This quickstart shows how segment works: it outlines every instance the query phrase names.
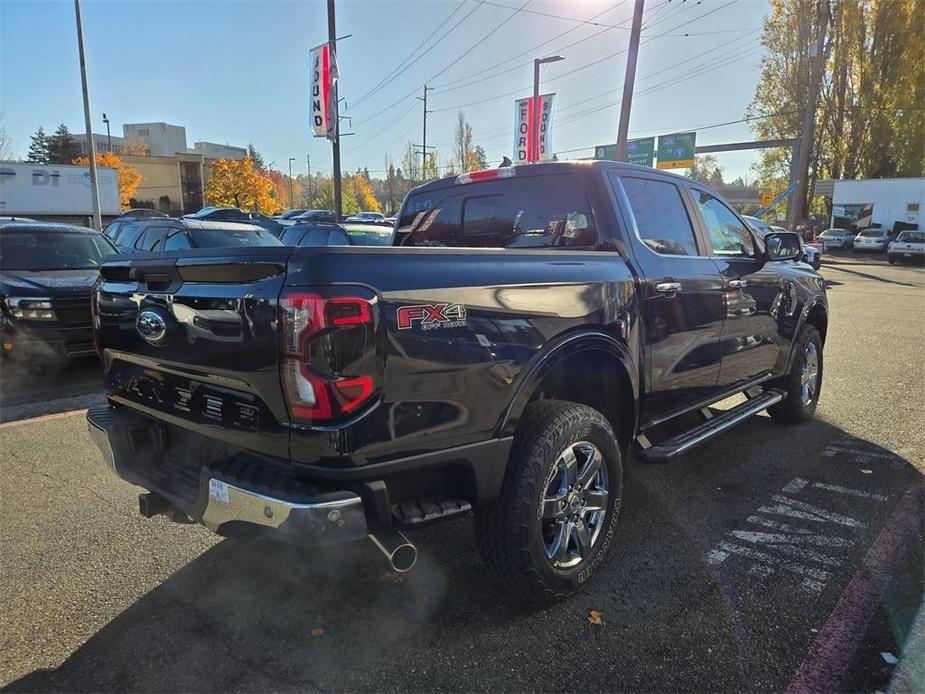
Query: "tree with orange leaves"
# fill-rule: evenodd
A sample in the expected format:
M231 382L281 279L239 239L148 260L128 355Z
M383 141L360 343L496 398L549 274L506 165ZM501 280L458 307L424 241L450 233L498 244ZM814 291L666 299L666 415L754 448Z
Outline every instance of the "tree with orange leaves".
M116 168L121 208L125 210L129 209L129 201L136 191L143 178L137 169L124 162L116 155L110 152L96 154L95 160L98 167ZM85 166L89 165L89 157L76 157L72 163L76 165Z
M274 196L274 186L271 180L257 171L250 156L241 160L227 159L216 160L212 166L210 175L204 191L205 202L209 205L227 207L237 207L249 211L255 211L267 214L276 214L280 209L280 204Z

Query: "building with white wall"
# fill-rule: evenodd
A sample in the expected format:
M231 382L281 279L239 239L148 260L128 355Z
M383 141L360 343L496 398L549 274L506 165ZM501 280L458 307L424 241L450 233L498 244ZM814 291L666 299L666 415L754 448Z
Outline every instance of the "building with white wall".
M185 127L173 125L161 122L151 123L127 123L123 125L123 133L124 139L137 139L148 145L150 156L172 156L178 153L184 153L188 152Z
M895 224L916 225L922 230L925 219L925 178L897 178L889 179L837 180L833 182L831 227L847 228L850 223L858 227L877 225L886 229L893 229Z
M93 133L92 135L97 155L111 151L115 154L122 154L125 142L123 137L115 136L108 136L105 134ZM72 136L74 141L78 146L81 156L89 156L89 148L87 134L79 133Z
M230 159L239 160L244 159L247 154L247 149L242 147L238 147L225 144L221 144L202 141L198 141L194 143L194 151L208 158L215 159Z

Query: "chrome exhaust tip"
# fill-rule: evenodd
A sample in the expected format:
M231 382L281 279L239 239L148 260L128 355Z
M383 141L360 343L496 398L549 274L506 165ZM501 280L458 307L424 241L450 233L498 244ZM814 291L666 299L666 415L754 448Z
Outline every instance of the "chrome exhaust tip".
M369 536L374 545L387 557L393 571L400 573L408 572L416 564L417 548L399 531L391 531Z

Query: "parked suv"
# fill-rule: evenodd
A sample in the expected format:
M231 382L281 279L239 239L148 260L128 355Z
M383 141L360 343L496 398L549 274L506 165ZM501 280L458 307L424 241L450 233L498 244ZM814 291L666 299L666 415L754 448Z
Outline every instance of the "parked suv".
M204 221L234 222L252 224L262 227L275 236L279 236L282 231L283 227L280 223L258 212L247 212L238 208L206 207L195 213L184 215L183 218Z
M821 392L828 315L824 281L801 261L801 240L790 232L757 235L717 193L697 182L653 169L603 161L585 164L558 162L471 172L412 189L403 204L392 246L253 247L206 253L123 256L103 266L97 294L98 338L105 362L108 404L88 410L88 427L109 468L148 491L140 499L141 514L200 522L221 534L259 530L305 546L372 539L397 571L412 567L417 551L401 530L473 510L476 544L485 563L504 586L536 602L556 601L589 584L618 539L616 525L623 498L623 468L631 453L645 461L669 461L765 409L776 422L795 424L812 418ZM709 406L742 393L742 403L718 412Z
M41 222L0 224L0 337L3 358L13 359L31 366L60 365L72 358L95 354L91 324L91 290L99 277L98 267L104 257L118 252L116 248L95 230L76 226Z
M228 222L201 221L190 218L177 219L169 218L137 219L121 224L113 223L106 228L104 235L111 240L121 252L128 253L159 251L175 251L202 248L245 246L266 246L281 245L275 236L257 225Z

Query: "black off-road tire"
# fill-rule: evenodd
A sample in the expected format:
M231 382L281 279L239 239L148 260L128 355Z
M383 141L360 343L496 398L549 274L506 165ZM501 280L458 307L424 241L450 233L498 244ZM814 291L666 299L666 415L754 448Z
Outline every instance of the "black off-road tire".
M582 404L545 399L528 406L518 427L501 494L497 500L476 507L474 515L475 536L480 555L500 582L520 597L539 603L551 603L561 600L583 588L604 559L613 540L622 499L622 461L616 437L609 423L601 413ZM552 566L547 558L541 525L542 502L556 462L562 452L577 442L591 442L602 454L607 471L608 498L600 530L587 555L579 564L565 569Z
M792 424L800 423L810 420L814 415L818 402L823 380L823 356L821 336L815 327L807 324L802 327L795 343L793 361L790 372L774 384L786 390L788 395L784 400L770 407L768 411L772 419L779 423ZM815 346L817 357L817 375L815 392L808 403L804 403L801 394L801 380L807 347L810 343Z

